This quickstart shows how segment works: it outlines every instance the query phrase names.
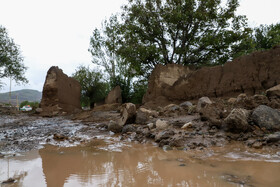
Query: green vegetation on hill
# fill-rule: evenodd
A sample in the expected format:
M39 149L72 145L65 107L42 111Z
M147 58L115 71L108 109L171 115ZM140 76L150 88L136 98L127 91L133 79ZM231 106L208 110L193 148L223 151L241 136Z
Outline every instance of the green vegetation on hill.
M19 104L24 101L37 102L35 101L40 102L40 101L42 97L42 92L40 92L36 90L26 89L22 89L24 90L20 90L11 92L11 102L12 104L16 104L16 98L18 95L18 100ZM8 103L9 101L9 92L5 93L0 93L0 103Z

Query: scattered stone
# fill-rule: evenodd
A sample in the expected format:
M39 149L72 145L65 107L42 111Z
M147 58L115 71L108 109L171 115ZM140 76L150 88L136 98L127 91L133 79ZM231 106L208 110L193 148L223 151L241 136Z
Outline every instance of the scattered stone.
M169 125L167 121L158 119L156 122L156 128L160 130L163 130L169 127Z
M150 110L143 108L139 108L137 111L135 123L138 124L146 124L146 122L150 120L150 118L158 117L159 113L158 115L158 112Z
M173 150L171 149L173 148L168 145L165 145L161 148L165 151Z
M267 97L271 98L276 97L276 98L280 98L280 84L278 84L278 85L271 88L267 90L266 89L266 93Z
M233 104L238 100L235 98L229 98L227 102L231 104Z
M250 176L244 177L240 177L235 175L229 174L224 174L222 177L225 181L236 184L244 186L245 185L252 186L249 184L251 180L251 177Z
M182 129L186 129L194 127L193 126L192 122L189 122L185 124L180 128Z
M112 120L111 120L108 125L108 130L114 132L114 133L118 133L122 132L122 130L123 126L120 125L116 122Z
M276 132L276 133L268 135L267 139L267 143L279 142L280 140L280 132Z
M126 125L124 124L134 123L136 115L136 106L132 103L126 103L122 105L121 112L121 117L118 121L118 124L121 126Z
M173 130L166 130L164 131L160 131L155 137L155 141L158 142L159 142L164 139L169 139L170 138L175 134Z
M253 148L257 149L261 149L263 145L261 142L257 141L255 141L252 145Z
M230 114L229 114L225 120L227 130L231 131L232 132L237 133L247 131L250 127L248 123L249 111L245 109L237 108L238 109L233 109Z
M122 131L122 133L132 132L136 132L136 127L135 129L134 125L130 124L123 126Z
M183 108L188 108L194 105L190 102L188 101L181 103L179 106Z
M185 164L181 163L183 164L179 164L179 166L183 167L187 165Z
M247 95L244 93L240 94L239 94L236 100L236 102L239 102L247 98Z
M147 125L150 130L154 128L154 124L152 123L151 123L147 124Z
M121 103L122 103L122 94L121 96L122 91L120 87L121 86L117 86L112 90L111 90L105 99L105 104Z
M252 114L251 117L254 123L261 128L264 128L270 131L280 130L280 112L277 110L276 110L264 105L261 105L255 109Z
M201 97L198 101L197 108L196 108L198 112L207 105L211 105L212 103L212 101L207 97Z
M53 139L57 141L61 141L68 140L68 137L60 134L54 134L53 137Z

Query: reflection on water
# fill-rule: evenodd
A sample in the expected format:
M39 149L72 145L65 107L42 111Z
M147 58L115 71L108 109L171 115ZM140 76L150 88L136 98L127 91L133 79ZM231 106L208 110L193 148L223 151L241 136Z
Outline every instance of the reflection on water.
M222 186L279 186L280 182L280 161L279 156L276 151L269 153L260 152L252 154L247 150L243 150L239 148L229 147L228 151L224 148L200 151L165 151L150 145L144 145L134 144L122 147L122 152L106 150L108 146L105 142L99 141L86 146L62 148L48 145L38 151L32 151L24 155L9 158L9 166L7 158L0 159L0 181L6 180L8 174L12 177L17 177L17 183L1 186L46 186L50 187L75 186L145 186Z

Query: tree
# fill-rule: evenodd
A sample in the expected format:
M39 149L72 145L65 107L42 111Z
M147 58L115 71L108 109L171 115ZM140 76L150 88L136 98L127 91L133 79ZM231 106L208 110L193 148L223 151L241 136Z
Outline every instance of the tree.
M89 51L92 56L92 62L97 65L104 69L106 74L104 76L108 77L110 88L111 89L118 85L122 88L122 98L124 102L129 102L132 89L132 80L135 75L135 71L131 67L129 63L126 63L124 59L116 53L120 47L119 43L121 35L120 32L120 26L117 15L114 15L109 18L108 22L106 19L102 24L101 29L95 29L91 38L90 39L90 44Z
M265 25L261 25L258 27L254 29L254 35L253 37L255 45L255 49L257 50L270 49L274 46L278 44L280 44L280 23L276 23L278 24Z
M141 70L143 75L153 69L156 64L163 64L174 63L188 65L197 65L218 64L223 63L232 58L231 49L239 45L244 37L247 37L251 30L247 28L246 16L237 16L235 12L239 5L237 0L228 0L225 6L221 6L221 0L167 0L163 1L159 0L129 0L129 4L123 7L122 22L120 29L122 35L120 43L120 47L117 52L122 57L133 65L134 69Z
M101 72L91 70L89 67L86 67L81 65L77 68L75 72L72 76L75 79L80 83L81 87L81 105L84 106L89 106L93 107L95 103L104 100L107 95L109 91L109 84L104 81L103 76Z
M23 58L20 51L19 46L14 43L13 39L9 38L7 31L4 27L0 25L0 79L5 78L10 78L16 81L16 83L23 82L21 83L26 83L29 81L25 78L24 74L27 68L26 68L22 62Z

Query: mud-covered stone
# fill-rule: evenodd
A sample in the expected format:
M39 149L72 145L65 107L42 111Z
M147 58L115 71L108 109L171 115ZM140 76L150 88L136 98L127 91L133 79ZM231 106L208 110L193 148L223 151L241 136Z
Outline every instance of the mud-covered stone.
M280 98L280 84L278 84L278 85L271 88L267 90L266 89L266 93L267 97L271 98L276 97L276 98Z
M145 108L140 108L137 110L135 123L138 124L147 124L145 123L151 119L149 118L153 118L158 116L158 112L151 110L149 110Z
M230 114L229 114L225 120L226 128L228 131L237 133L246 131L250 129L250 125L248 124L248 120L249 114L250 114L248 110L240 108L236 108L238 109L233 109Z
M114 132L114 133L118 133L122 132L123 126L120 125L116 122L111 120L108 125L108 130Z
M255 124L261 128L265 128L267 130L271 131L280 130L280 112L277 110L273 109L270 107L263 105L261 105L255 109L252 113L251 118Z
M198 112L202 110L201 109L207 106L207 105L211 105L212 103L212 101L207 97L201 97L198 101L197 108L196 108Z
M121 110L121 117L118 121L118 123L121 127L122 126L126 124L133 123L135 122L136 112L136 106L132 103L126 103L122 105Z
M164 120L158 119L156 122L156 128L160 130L167 129L169 127L169 123L168 122Z

